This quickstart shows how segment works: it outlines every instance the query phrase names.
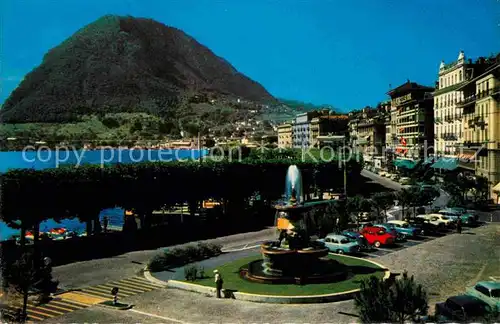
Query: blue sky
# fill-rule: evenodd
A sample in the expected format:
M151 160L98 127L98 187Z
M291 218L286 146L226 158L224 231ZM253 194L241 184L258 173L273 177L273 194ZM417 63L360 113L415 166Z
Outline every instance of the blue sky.
M443 59L448 62L457 58L459 50L464 50L467 57L475 57L500 51L500 2L496 0L337 0L333 1L319 0L123 0L1 0L0 5L0 17L2 38L0 44L0 103L4 100L19 83L24 75L40 63L44 54L80 28L106 14L130 15L151 18L183 30L233 64L238 70L259 82L275 96L317 103L328 103L345 111L373 104L385 99L390 84L395 87L408 79L429 85L435 82L439 62Z

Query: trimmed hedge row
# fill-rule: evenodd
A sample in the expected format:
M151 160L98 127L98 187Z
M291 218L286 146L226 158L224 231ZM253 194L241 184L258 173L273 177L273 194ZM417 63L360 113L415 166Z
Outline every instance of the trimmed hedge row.
M191 245L181 248L175 248L170 250L166 250L162 253L157 255L151 259L148 265L148 269L153 272L163 271L173 267L180 267L190 263L207 259L220 255L222 252L222 246L220 245L208 243L199 243L196 245Z
M194 202L212 198L222 200L243 201L257 193L267 201L279 199L283 193L286 171L289 165L296 164L302 172L303 186L305 193L317 189L327 189L343 186L343 170L338 162L303 162L299 160L277 159L279 160L261 160L225 161L220 162L208 161L201 163L196 161L174 162L151 162L108 166L86 165L75 168L65 168L41 170L12 170L0 176L1 194L1 208L3 220L10 224L21 221L27 229L49 218L58 219L77 217L83 221L93 220L102 209L118 206L144 214L150 211L188 201ZM347 162L348 179L358 176L361 170L361 163L353 159Z

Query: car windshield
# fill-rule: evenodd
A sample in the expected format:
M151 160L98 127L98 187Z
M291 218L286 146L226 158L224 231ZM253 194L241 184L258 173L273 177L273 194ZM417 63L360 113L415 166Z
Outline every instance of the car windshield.
M500 298L500 289L495 289L490 291L492 297L495 298Z
M351 242L349 239L345 238L346 239L341 239L340 242L342 244L346 244Z
M384 235L385 233L385 231L384 230L380 230L378 233L378 235Z
M405 224L401 224L401 227L404 228L409 228L409 224L403 223Z
M441 216L441 219L446 220L450 219L446 216Z

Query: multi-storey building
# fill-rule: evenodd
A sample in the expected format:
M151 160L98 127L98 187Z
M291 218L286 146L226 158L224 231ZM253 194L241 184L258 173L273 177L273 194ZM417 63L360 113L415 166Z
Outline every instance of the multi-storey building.
M348 125L349 143L351 147L355 148L357 146L358 134L357 129L360 118L360 113L357 111L352 111L354 112L349 112L348 116L349 120Z
M292 124L290 123L285 123L283 124L282 124L277 127L278 133L278 147L281 148L292 148Z
M342 115L332 114L325 112L317 117L316 117L311 120L310 125L310 147L319 147L320 145L318 137L321 136L333 135L344 136L346 135L348 126L348 115Z
M498 193L496 188L499 188L500 178L500 73L500 55L496 63L458 88L463 92L462 99L457 103L457 107L463 110L463 143L458 145L460 161L459 166L479 176L486 177L490 184L490 196L498 201Z
M365 161L369 163L373 162L374 156L381 156L385 145L385 124L384 115L377 109L366 107L359 114L356 126L357 136L356 147L363 155Z
M460 89L463 85L479 74L483 72L490 64L483 59L480 59L473 63L470 59L467 60L463 51L461 51L458 56L457 60L448 64L442 61L439 68L439 77L434 94L434 117L435 123L434 130L435 136L434 143L435 153L442 156L456 157L457 144L463 142L464 127L462 115L463 113L463 107L456 104L463 99Z
M305 148L309 147L310 143L310 127L309 129L311 117L310 113L303 113L297 115L292 126L292 144L293 148Z
M433 153L432 147L434 142L434 126L433 103L432 93L434 88L423 86L408 80L406 83L388 92L388 94L391 98L391 106L395 108L396 112L393 116L396 122L396 135L398 141L395 152L397 156L411 157L415 159L422 158L428 154Z

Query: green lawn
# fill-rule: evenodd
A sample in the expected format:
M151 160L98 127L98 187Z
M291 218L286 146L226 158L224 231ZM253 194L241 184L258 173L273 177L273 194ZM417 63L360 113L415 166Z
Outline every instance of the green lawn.
M240 259L236 261L227 263L216 268L220 271L224 281L224 288L242 292L269 295L280 295L284 296L305 295L313 295L330 294L359 288L360 281L368 278L373 275L382 278L385 272L379 267L374 264L364 260L354 259L336 255L330 255L329 257L350 266L354 267L356 274L345 281L335 283L319 284L311 284L302 286L298 285L266 284L255 283L242 279L239 275L239 269L250 262L256 260L261 259L261 256L258 255ZM213 275L213 269L207 269L205 272L207 277L203 279L197 279L194 283L207 286L215 287Z

